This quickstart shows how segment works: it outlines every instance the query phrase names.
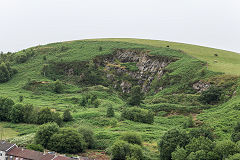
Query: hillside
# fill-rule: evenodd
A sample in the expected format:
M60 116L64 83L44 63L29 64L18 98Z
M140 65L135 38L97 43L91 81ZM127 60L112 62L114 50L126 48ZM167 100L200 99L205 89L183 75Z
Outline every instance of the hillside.
M157 159L159 154L157 144L166 132L174 128L183 128L189 131L193 128L197 128L205 125L211 127L214 131L216 141L230 139L233 129L240 117L240 90L239 86L240 64L240 55L236 53L193 45L171 42L153 40L133 39L96 39L92 40L71 41L34 47L14 53L1 55L0 61L10 66L9 71L10 75L7 81L0 83L0 97L8 97L16 103L31 104L37 108L49 107L53 111L62 115L67 108L73 115L73 121L63 123L63 127L73 127L86 126L92 129L95 135L96 145L94 150L107 150L124 132L138 132L143 139L143 145L144 155L150 159ZM40 124L12 123L1 118L0 127L3 127L5 138L16 138L12 140L21 143L27 137L31 139ZM135 119L127 116L131 110L132 106L138 106L136 112L146 113L154 115L154 119L148 118ZM203 94L212 88L222 92L216 99L205 100ZM110 117L106 116L109 105L113 108L116 116ZM56 82L61 83L61 89L56 91ZM192 118L194 125L187 125ZM141 101L135 102L139 95ZM133 91L136 86L136 92Z

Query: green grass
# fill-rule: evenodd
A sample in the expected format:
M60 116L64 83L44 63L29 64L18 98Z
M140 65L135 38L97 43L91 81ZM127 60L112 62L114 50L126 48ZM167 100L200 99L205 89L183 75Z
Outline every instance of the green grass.
M7 128L5 125L7 124L4 122L0 122L0 138L2 138L4 140L15 137L18 135L18 132L17 132L11 128Z
M98 41L117 41L134 43L139 44L148 45L158 47L165 47L169 45L171 49L179 49L192 56L195 57L200 60L206 61L208 64L208 69L214 71L219 72L223 72L229 74L236 75L240 75L240 54L237 53L224 50L217 49L194 45L182 43L173 42L156 40L141 39L121 38L108 38L104 39L95 39L91 40L91 38L89 41L97 40ZM214 54L218 54L218 57L214 56Z
M155 156L157 156L156 144L164 133L173 128L177 127L181 128L183 123L189 118L183 114L175 114L175 112L183 111L192 112L203 110L196 118L213 127L219 139L229 138L234 125L240 118L240 111L236 109L236 105L240 104L240 89L235 93L235 97L230 100L219 105L209 107L202 104L198 101L199 94L194 93L191 84L196 81L201 80L216 82L220 85L226 87L225 91L230 95L236 90L236 86L228 82L235 82L238 77L232 79L213 71L221 72L234 75L240 75L240 55L231 52L198 46L186 44L162 41L135 39L99 39L95 40L72 41L60 43L55 43L42 46L32 47L36 54L23 64L17 64L13 63L13 67L17 69L18 73L8 82L0 84L0 95L13 99L15 103L19 103L18 100L21 95L24 97L23 103L28 103L32 104L36 107L50 107L61 113L69 107L74 117L74 121L65 123L64 125L76 128L83 125L92 127L100 145L110 145L122 133L128 131L134 131L142 135L146 148ZM121 119L121 112L126 103L126 99L117 91L100 85L96 86L83 86L72 83L73 79L68 77L64 79L64 92L61 94L56 94L49 89L53 80L44 76L41 74L43 66L52 62L72 65L91 60L97 56L107 55L112 54L116 48L125 49L134 49L150 51L150 55L156 55L171 59L177 60L166 68L166 73L161 80L154 83L151 91L147 94L142 107L155 110L156 112L155 120L153 124L145 124ZM18 135L27 135L35 132L39 125L3 123L1 122L0 127L7 127L4 129L8 134L3 138L11 138ZM101 104L98 108L88 108L79 105L79 102L85 94L96 94ZM36 88L29 90L24 89L29 80L44 81L48 81L50 84L43 84L36 86L32 86ZM106 118L107 104L111 103L115 111L115 118ZM133 71L137 70L136 63L123 63L121 65ZM155 94L154 88L162 86L162 90ZM171 116L166 116L168 111L173 111ZM212 78L220 74L218 80ZM21 50L17 55L24 54ZM42 60L45 55L48 60ZM165 48L168 44L171 48ZM99 51L99 47L102 47L102 51ZM213 56L217 53L218 57ZM65 49L61 49L63 45ZM214 60L218 61L216 64Z

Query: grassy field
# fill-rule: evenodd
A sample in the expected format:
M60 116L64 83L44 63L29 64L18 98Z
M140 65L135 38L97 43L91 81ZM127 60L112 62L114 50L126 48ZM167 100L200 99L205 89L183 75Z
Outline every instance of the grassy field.
M240 54L228 51L200 46L188 44L174 42L155 40L141 39L121 38L108 38L104 39L90 39L89 41L95 40L100 41L117 41L133 43L147 45L149 45L157 47L164 47L168 46L171 48L175 49L179 49L190 55L199 59L205 61L209 64L208 69L214 71L219 72L223 72L227 74L238 75L240 75ZM214 56L214 54L218 54L218 57Z
M137 132L142 136L144 141L145 151L149 156L157 159L158 154L157 147L157 143L164 133L173 128L182 128L183 124L187 121L189 114L197 109L201 109L202 111L197 114L197 118L215 129L218 139L229 139L233 127L240 118L240 112L235 106L240 104L240 88L232 87L224 74L219 76L221 86L226 86L224 91L231 90L230 94L235 93L235 96L227 102L223 101L220 105L211 106L204 110L205 105L201 104L198 100L199 94L192 92L192 83L201 80L206 80L220 74L214 72L224 72L225 74L240 75L240 55L231 52L187 44L153 40L131 39L98 39L94 40L72 41L60 43L54 43L42 46L32 47L36 54L29 58L25 63L19 64L12 62L13 67L17 69L18 73L8 82L0 84L0 95L13 99L15 103L19 103L19 95L24 97L23 104L31 103L36 107L49 107L56 110L62 114L66 108L70 109L74 117L74 121L65 123L64 126L76 127L83 126L88 126L93 129L100 148L105 148L112 144L123 132L132 131ZM100 85L94 86L88 86L76 85L72 80L62 76L57 75L64 83L64 93L57 94L48 89L51 84L54 80L42 74L43 65L49 65L53 62L66 65L72 65L84 61L88 61L97 56L107 55L112 54L115 49L144 49L147 51L151 51L150 54L172 58L178 58L179 60L171 64L166 68L169 72L168 76L171 78L171 85L168 84L169 80L167 78L161 80L168 85L165 88L157 93L150 91L145 98L143 108L156 110L161 109L167 106L166 110L156 111L155 120L153 124L147 124L121 119L122 108L126 105L126 99L118 91L114 90L110 87ZM4 139L11 138L18 135L27 135L36 132L38 125L4 123L0 122L0 129L4 126ZM87 94L97 95L100 104L98 108L91 108L80 106L79 101ZM23 88L32 80L48 82L31 90ZM115 118L106 118L107 104L112 104L115 111ZM179 114L175 112L187 109L187 114ZM24 51L19 51L15 56L24 54ZM237 77L232 80L235 86L240 86L235 84ZM156 87L161 82L157 82L152 88ZM169 108L174 111L169 113ZM178 49L184 51L179 53ZM102 47L101 52L98 47ZM169 45L170 49L165 46ZM218 54L217 58L214 54Z
M1 122L0 123L0 138L3 139L7 139L16 137L18 134L16 131L11 128L7 128L3 126L7 123Z

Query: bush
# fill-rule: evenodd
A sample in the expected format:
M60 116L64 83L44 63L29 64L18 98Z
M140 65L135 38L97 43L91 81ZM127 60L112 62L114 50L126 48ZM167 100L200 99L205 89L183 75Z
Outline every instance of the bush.
M80 127L79 126L78 131L81 135L82 134L87 146L87 148L91 149L92 148L94 147L95 143L94 137L94 133L93 133L92 129L91 129L88 127L82 127L84 126Z
M142 100L143 96L141 92L141 87L139 86L134 86L131 91L131 94L128 100L128 104L133 106L136 105L138 106L138 104L139 106Z
M221 159L225 159L226 158L230 155L233 155L240 152L239 148L238 148L237 144L236 144L233 142L229 140L223 140L225 141L220 141L216 143L216 148L215 146L214 152L218 154L219 155Z
M61 81L60 80L56 80L54 83L54 92L57 93L62 93L63 91L63 85Z
M172 152L174 152L178 145L180 147L184 147L188 142L188 138L185 132L176 129L172 129L165 133L159 143L160 158L162 160L170 160Z
M4 64L6 63L1 63L0 66L0 83L3 83L9 81L13 75L17 73L17 70L11 68L9 64L8 63Z
M143 160L143 155L141 147L137 145L130 144L124 141L119 140L115 142L111 147L111 151L110 151L112 155L112 160L123 160L130 159Z
M47 123L42 125L38 128L38 129L35 136L35 140L36 144L39 144L46 148L48 148L48 143L52 135L58 132L59 130L59 126L55 123Z
M16 57L16 62L20 64L23 63L25 63L28 59L27 55L23 54L19 55Z
M224 160L240 160L240 153L236 153L238 154L235 154L231 156L230 156Z
M142 144L142 138L139 134L132 132L127 132L123 134L122 135L120 138L120 140L122 140L132 144L136 144L141 146Z
M72 115L71 114L69 109L68 109L64 111L63 116L63 121L68 122L68 121L72 121L73 119Z
M22 104L17 104L13 106L10 112L10 116L11 122L16 123L24 122L23 121L24 117L23 112L24 114L24 108Z
M62 119L58 113L55 113L50 110L50 108L46 107L48 108L40 108L42 109L38 112L37 121L38 124L42 124L50 122L55 122L59 125L63 124L62 123Z
M231 138L233 142L237 142L240 141L240 123L239 121L234 129L233 134L232 132Z
M172 160L186 160L187 154L186 150L183 148L178 147L173 153L172 151L171 157L172 155Z
M186 150L188 153L195 152L200 151L198 150L203 150L207 152L212 151L214 147L215 147L213 142L209 139L204 137L200 137L196 138L191 139L191 141L185 146Z
M24 97L21 95L19 97L19 102L23 102Z
M214 87L213 86L211 87L207 90L202 92L199 98L199 100L203 102L205 104L213 104L217 103L220 99L222 92L222 90L220 88Z
M189 128L194 127L195 123L194 125L193 117L190 115L187 120L187 121L184 122L183 125L184 128Z
M75 154L81 152L83 152L84 149L86 144L85 143L83 136L79 133L73 128L63 128L59 130L59 131L52 135L48 144L48 145L50 149L60 153L64 153Z
M109 106L107 108L107 112L106 116L109 117L114 117L115 113L114 115L114 110L111 104L109 104Z
M123 118L137 122L139 122L151 124L154 122L154 116L153 112L149 111L145 109L143 109L136 107L132 107L124 109L121 115L122 119Z
M213 132L213 129L207 126L202 126L200 127L191 129L189 133L189 135L190 139L195 138L202 137L200 136L205 137L211 140L212 141L213 141L215 136Z
M12 108L14 104L13 100L9 99L10 98L0 97L0 121L10 121L10 113Z
M28 149L37 151L42 152L44 151L43 145L42 147L40 144L29 144L25 147Z

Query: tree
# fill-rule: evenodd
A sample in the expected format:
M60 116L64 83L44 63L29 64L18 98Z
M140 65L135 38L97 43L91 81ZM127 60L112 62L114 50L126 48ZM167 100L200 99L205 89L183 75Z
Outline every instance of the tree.
M42 152L44 151L44 149L42 145L38 144L29 144L25 147L28 149L37 151Z
M139 86L134 86L131 91L131 94L128 100L128 104L133 106L138 105L136 106L140 105L141 101L143 97L142 93L141 92L141 87Z
M10 121L10 112L14 104L13 100L9 99L10 98L0 97L0 121Z
M228 157L229 158L224 159L227 160L240 160L240 153L237 153L233 155Z
M203 136L200 137L191 139L190 143L189 141L189 144L186 145L185 148L188 154L192 152L196 152L200 150L206 151L206 153L210 151L212 151L215 146L213 142L209 139L205 137L201 137Z
M53 122L54 121L53 116L53 112L49 109L51 108L45 107L47 108L41 108L38 114L38 118L36 119L38 119L37 123L40 124L48 123L49 122Z
M56 80L54 83L54 92L57 93L62 93L63 91L63 85L61 81L60 80Z
M216 148L215 146L214 152L218 154L219 155L221 159L225 159L226 158L230 155L233 155L240 152L239 148L238 148L237 144L236 144L233 142L229 140L223 140L225 141L220 141L216 143Z
M5 63L4 62L0 64L0 83L7 82L10 78L11 76L7 67Z
M23 122L24 118L24 113L23 115L24 109L24 108L22 104L17 104L13 106L10 112L10 116L11 122L16 123L18 123Z
M50 149L60 153L66 153L73 154L81 152L83 152L83 151L86 145L82 135L79 133L73 128L61 128L58 133L53 134L49 141L48 145Z
M130 159L143 160L143 155L141 147L138 145L136 145L130 144L124 141L120 140L116 141L111 147L111 151L110 151L112 155L112 160L123 160Z
M182 131L175 129L171 129L173 130L170 130L164 134L158 145L159 147L160 155L160 159L163 160L171 160L171 156L172 152L174 152L177 147L177 146L182 147L184 147L188 142L188 138L186 133Z
M151 124L154 122L154 116L153 112L150 111L146 109L142 109L137 107L131 107L129 108L125 108L122 112L121 117L123 118L137 122L139 122Z
M207 90L202 92L199 98L200 100L201 101L206 104L212 104L217 103L220 99L221 93L222 95L222 90L219 88L213 86L211 87Z
M107 108L107 112L106 116L109 117L114 117L115 113L114 115L114 110L111 104L109 104L109 106Z
M23 108L23 122L26 123L30 124L31 123L36 123L37 121L37 117L38 113L36 112L38 112L37 108L34 108L33 105L29 104L27 104L23 106L24 110Z
M172 155L172 160L186 160L187 155L187 151L183 148L178 147L173 153L172 151L171 157Z
M142 144L142 138L138 133L130 132L126 132L125 134L124 132L120 138L120 140L122 140L132 144L136 144L141 146Z
M73 119L72 115L71 114L69 109L68 109L64 111L63 116L63 121L68 122L68 121L72 121Z
M213 141L215 136L212 128L211 128L207 126L200 126L202 127L193 128L190 130L189 135L190 139L195 138L197 138L201 136L204 137L208 138L212 141Z
M93 129L91 129L88 127L82 126L78 128L78 132L83 135L83 137L86 143L87 147L88 148L90 149L94 147L95 143L94 134L92 130Z
M235 142L240 141L240 122L238 122L235 128L234 129L234 130L231 136L232 141Z
M38 129L35 136L35 140L36 144L39 144L46 148L48 148L48 143L52 135L58 132L59 130L59 126L55 123L47 123L42 125L38 128Z

